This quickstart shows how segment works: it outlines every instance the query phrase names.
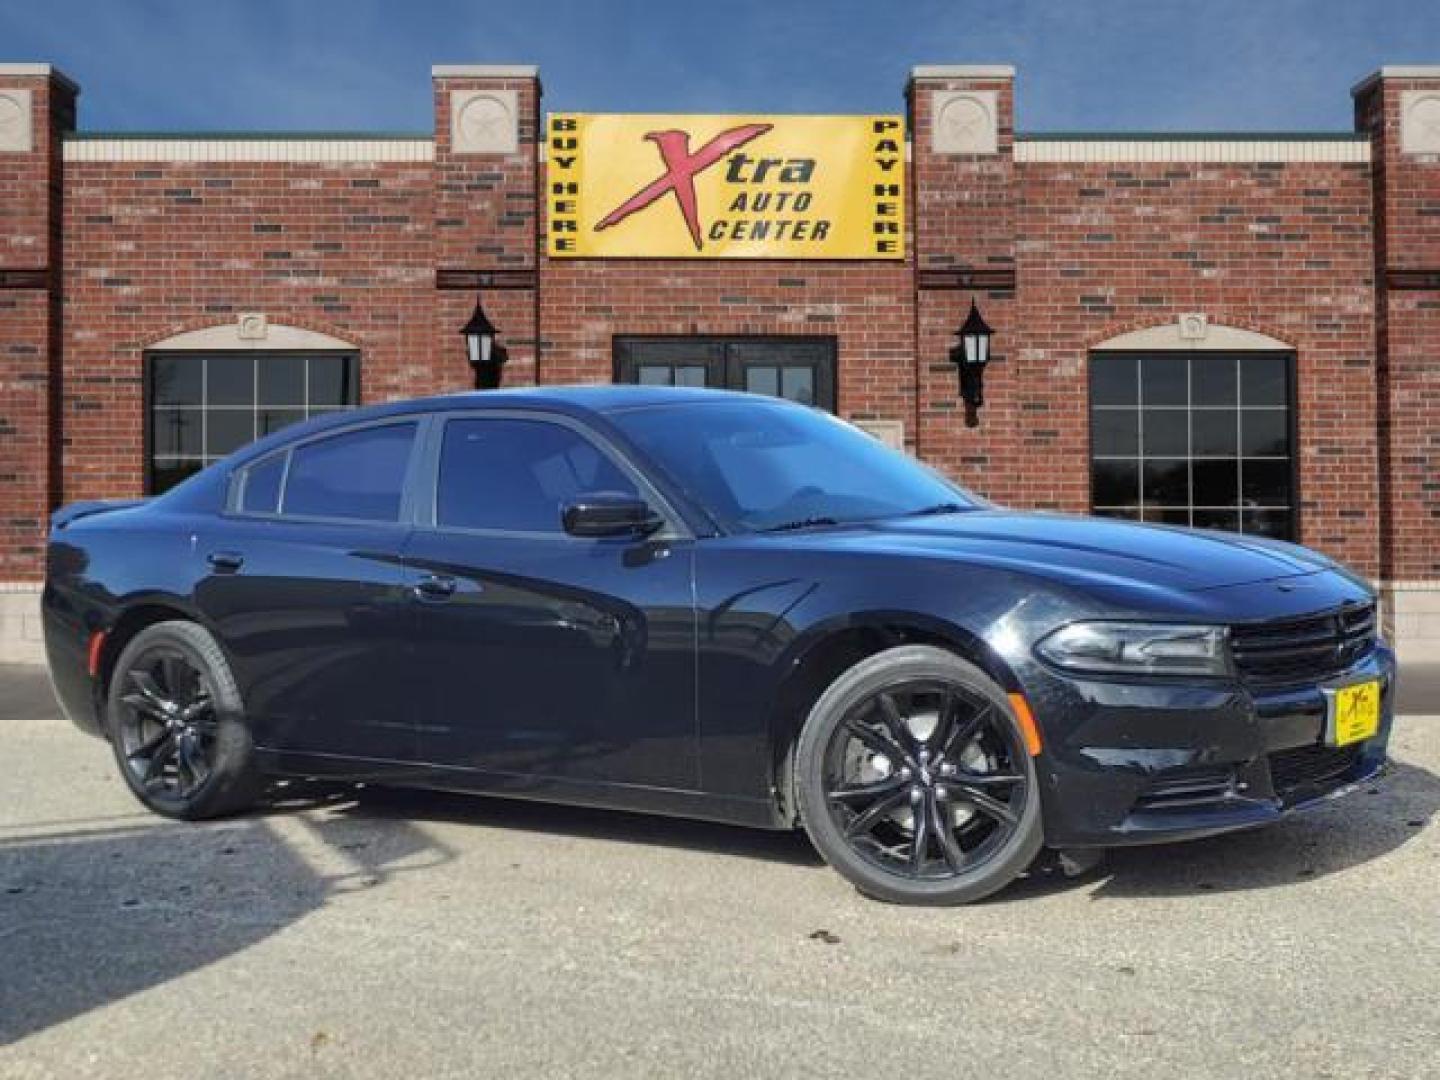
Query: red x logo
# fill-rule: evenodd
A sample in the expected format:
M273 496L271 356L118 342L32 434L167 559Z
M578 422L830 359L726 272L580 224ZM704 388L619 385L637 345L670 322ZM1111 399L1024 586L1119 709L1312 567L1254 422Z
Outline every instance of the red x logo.
M616 224L670 192L675 195L697 251L703 248L702 236L698 213L694 178L734 149L771 130L772 124L748 124L727 130L717 135L693 154L689 150L689 132L670 130L647 133L645 139L655 142L666 167L665 173L632 196L603 218L594 228L599 231Z

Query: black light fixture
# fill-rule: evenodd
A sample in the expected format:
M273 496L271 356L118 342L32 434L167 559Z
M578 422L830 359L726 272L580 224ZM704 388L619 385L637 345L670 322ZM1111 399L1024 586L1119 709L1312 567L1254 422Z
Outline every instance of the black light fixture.
M484 311L481 301L478 296L475 308L468 321L461 329L466 345L468 361L474 374L474 385L477 390L495 389L500 386L502 369L508 358L507 350L497 342L497 330Z
M990 357L990 341L993 331L982 317L973 298L971 308L964 322L956 333L961 340L949 350L949 359L959 370L960 393L965 405L965 425L973 428L979 424L978 410L983 406L983 374Z

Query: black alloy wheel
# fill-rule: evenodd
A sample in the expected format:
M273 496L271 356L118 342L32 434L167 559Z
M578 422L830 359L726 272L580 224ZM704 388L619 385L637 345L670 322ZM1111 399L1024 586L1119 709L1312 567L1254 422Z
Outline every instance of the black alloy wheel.
M944 650L916 646L891 650L863 662L837 680L812 710L797 753L797 783L805 825L826 860L868 894L899 902L943 904L968 902L1001 888L1027 867L1042 842L1035 768L1005 693L978 669Z
M196 623L174 621L155 624L138 634L122 652L111 675L107 708L110 738L121 772L131 790L151 809L167 816L189 819L215 816L241 809L256 797L259 780L235 682L222 652L212 636Z

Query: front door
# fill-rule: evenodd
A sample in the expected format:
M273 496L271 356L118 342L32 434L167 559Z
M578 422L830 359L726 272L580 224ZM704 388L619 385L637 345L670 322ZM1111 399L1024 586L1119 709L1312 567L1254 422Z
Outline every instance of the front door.
M417 599L415 645L428 700L417 735L422 760L524 780L534 778L692 789L698 785L691 541L665 529L650 538L587 538L568 535L561 527L562 507L579 495L601 492L646 494L643 482L584 430L559 418L489 411L484 415L456 413L443 417L434 434L438 476L403 559Z
M729 389L774 396L834 412L836 408L836 346L834 338L808 337L742 337L738 338L625 336L615 338L615 377L617 382Z

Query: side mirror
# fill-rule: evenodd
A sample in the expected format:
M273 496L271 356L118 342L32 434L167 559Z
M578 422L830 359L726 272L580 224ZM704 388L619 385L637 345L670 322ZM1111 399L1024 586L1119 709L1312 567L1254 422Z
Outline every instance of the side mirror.
M568 534L579 537L603 537L646 536L660 529L664 523L663 518L641 498L611 493L596 493L581 496L565 506L562 515L562 526Z

